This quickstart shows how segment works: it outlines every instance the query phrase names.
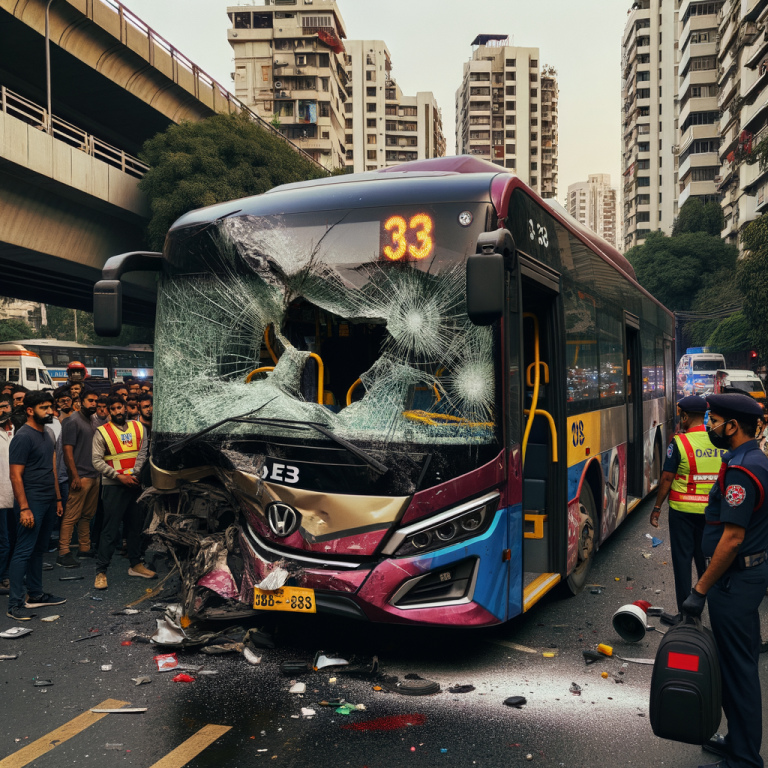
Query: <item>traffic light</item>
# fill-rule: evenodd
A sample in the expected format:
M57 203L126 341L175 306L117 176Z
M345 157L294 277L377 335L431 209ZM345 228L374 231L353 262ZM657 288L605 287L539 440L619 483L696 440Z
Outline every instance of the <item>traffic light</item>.
M750 358L751 362L756 362L758 357L758 352L754 349L750 351Z

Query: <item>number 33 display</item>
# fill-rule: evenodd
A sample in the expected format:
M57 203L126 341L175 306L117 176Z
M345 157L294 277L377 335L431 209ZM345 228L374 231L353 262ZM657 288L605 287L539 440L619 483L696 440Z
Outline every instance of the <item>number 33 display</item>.
M528 223L530 240L534 240L538 242L538 244L546 248L549 246L548 235L546 228L534 223L532 219L529 219Z
M411 217L409 221L398 215L391 216L383 225L387 235L382 248L383 255L390 261L399 261L407 255L413 259L420 260L429 256L434 248L434 242L432 237L433 225L432 217L424 213L420 213Z

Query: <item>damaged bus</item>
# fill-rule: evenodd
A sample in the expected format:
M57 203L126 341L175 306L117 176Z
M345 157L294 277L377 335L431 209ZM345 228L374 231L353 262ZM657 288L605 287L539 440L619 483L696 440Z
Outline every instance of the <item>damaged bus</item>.
M467 627L499 624L529 609L558 583L565 593L581 591L598 548L660 479L662 450L671 436L674 412L673 316L637 283L632 267L615 249L497 165L466 156L420 161L374 172L285 185L262 195L189 212L174 223L161 253L132 253L110 258L93 293L97 333L111 336L121 329L121 275L142 269L159 272L155 348L155 418L151 457L152 487L145 495L153 513L147 530L172 551L183 574L183 610L191 619L233 617L255 611L315 612L374 621Z

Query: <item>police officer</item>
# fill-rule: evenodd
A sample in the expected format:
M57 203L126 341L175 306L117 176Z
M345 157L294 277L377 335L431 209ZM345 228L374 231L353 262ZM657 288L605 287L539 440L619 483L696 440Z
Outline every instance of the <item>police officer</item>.
M712 488L705 512L706 523L702 543L707 568L681 607L684 614L700 617L707 600L722 673L723 708L728 722L728 736L713 738L704 748L725 757L719 763L699 768L764 768L760 752L762 733L762 714L758 659L760 644L760 626L758 609L768 585L768 506L764 492L768 485L768 461L754 437L761 406L748 395L724 394L708 396L709 415L708 434L715 448L729 450L724 456L718 479Z
M656 500L650 519L651 526L658 527L662 504L669 494L669 521L670 541L678 612L691 591L692 582L691 563L695 564L697 574L700 579L705 569L701 544L705 523L704 513L712 486L717 479L722 460L721 456L725 451L714 448L707 434L704 422L707 404L703 397L689 396L680 400L677 407L680 427L686 433L675 435L668 448ZM675 620L680 620L680 613Z

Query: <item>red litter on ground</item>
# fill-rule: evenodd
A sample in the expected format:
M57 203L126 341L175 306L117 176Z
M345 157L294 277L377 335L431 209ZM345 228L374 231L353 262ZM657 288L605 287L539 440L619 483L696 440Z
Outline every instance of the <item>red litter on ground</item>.
M187 674L182 673L177 675L173 678L173 682L185 682L187 683L194 682L195 678Z
M121 641L121 646L131 646L133 642L129 641L123 641L122 643Z
M179 664L177 656L174 652L174 654L166 654L155 656L154 660L160 672L172 670L178 667Z
M412 726L416 726L423 725L426 721L426 716L422 714L408 714L384 717L361 722L357 722L342 726L343 730L370 731L390 731Z

